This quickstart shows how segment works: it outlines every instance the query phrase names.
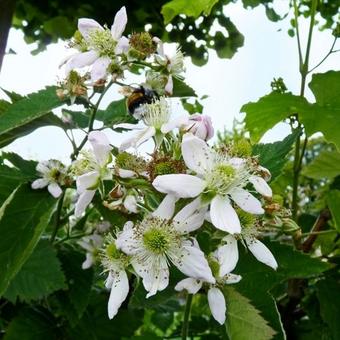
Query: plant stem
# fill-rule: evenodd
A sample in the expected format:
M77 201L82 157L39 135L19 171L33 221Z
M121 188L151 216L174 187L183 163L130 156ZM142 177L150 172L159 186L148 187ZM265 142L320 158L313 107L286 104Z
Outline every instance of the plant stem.
M71 158L73 160L75 159L83 147L86 143L88 138L88 133L92 131L96 115L97 112L101 101L106 93L113 83L111 80L100 95L97 102L93 107L91 114L89 118L88 128L88 132L74 152L72 153Z
M57 206L57 209L55 215L55 219L54 228L50 238L50 242L53 243L55 239L60 225L60 221L61 213L62 208L65 195L65 191L64 190L60 198L59 199Z
M191 307L193 296L192 294L188 294L187 296L185 309L183 321L182 330L182 334L181 336L182 340L186 340L188 336L189 324L189 319L190 315Z

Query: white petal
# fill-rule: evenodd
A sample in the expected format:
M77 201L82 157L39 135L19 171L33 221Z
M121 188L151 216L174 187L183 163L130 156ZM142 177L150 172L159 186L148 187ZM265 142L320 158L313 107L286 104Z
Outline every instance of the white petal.
M202 204L200 198L197 198L192 201L192 202L188 204L183 208L174 216L174 220L178 222L180 222L184 221L190 217L191 215L200 210Z
M224 283L227 284L232 284L237 283L243 278L239 275L237 275L235 274L230 273L228 274L224 277Z
M211 312L215 320L222 325L225 323L226 315L226 304L224 296L222 292L217 288L210 288L208 292L208 301Z
M134 171L125 169L120 169L118 168L117 170L119 177L124 178L131 178L136 177L136 173Z
M239 258L238 250L237 241L231 234L227 236L222 239L227 243L225 245L221 246L217 249L217 255L218 261L220 265L219 276L222 277L229 273L235 268Z
M102 166L106 165L108 161L110 156L110 152L112 148L109 141L107 137L104 132L98 131L91 131L88 136L88 139L91 144L95 156L99 164Z
M127 221L129 222L126 222L122 231L118 233L115 243L116 247L121 250L128 255L134 255L136 251L135 247L136 243L136 240L134 236L133 228L133 224L131 221Z
M93 64L98 57L99 57L96 51L91 50L86 52L80 53L71 58L67 63L65 69L66 74L67 74L72 70L76 68L81 68Z
M140 130L145 128L145 126L140 122L136 124L126 123L122 123L114 125L113 124L113 129L119 128L131 130Z
M91 81L94 83L99 80L104 79L106 79L107 75L107 69L111 62L111 59L107 57L100 57L94 62L91 71Z
M211 270L205 257L203 252L198 248L193 245L190 241L185 241L182 245L181 250L175 257L171 257L171 259L174 264L181 272L187 276L207 282L211 283L215 283L215 280L212 274Z
M176 128L179 128L187 124L189 120L189 117L186 115L180 115L180 116L162 125L161 130L161 132L165 134L171 131Z
M36 169L37 171L43 174L47 174L45 173L49 172L49 165L48 161L42 161L37 164Z
M261 177L252 175L251 177L250 175L249 182L251 182L252 183L257 192L264 196L268 197L272 197L272 190L265 180Z
M109 272L107 279L105 281L105 286L108 290L109 289L111 288L114 281L113 276L112 277L111 272Z
M273 255L269 249L261 242L258 240L254 238L244 237L246 243L248 248L258 261L259 261L269 266L275 270L277 269L278 265Z
M127 195L125 199L123 204L124 206L129 212L136 213L138 212L137 203L136 199L134 195Z
M80 195L77 202L75 206L75 215L76 217L80 217L83 213L92 200L95 194L95 190L86 190Z
M86 258L84 262L82 264L82 269L84 269L84 270L89 268L93 265L94 261L93 255L90 253L86 253Z
M221 230L226 231L232 234L241 232L241 227L239 219L233 207L232 207L228 198L218 195L213 198L211 203L210 210L210 215L212 223L215 227Z
M127 22L127 15L125 6L123 6L116 14L114 20L114 21L111 27L111 32L113 39L117 41L122 35L123 31L124 32Z
M125 271L126 270L121 270L120 272L114 273L108 305L108 315L111 320L117 313L121 305L125 300L128 294L129 290L129 283L127 275Z
M236 168L239 168L245 165L246 163L246 159L237 157L234 157L232 158L227 162L231 165Z
M102 32L103 28L99 23L92 19L86 18L80 18L78 21L78 29L79 31L85 39L88 39L89 35L92 32L94 32L98 30Z
M99 179L99 175L98 171L92 171L79 176L76 180L77 192L80 194L89 189L94 189L95 186L98 185Z
M31 185L32 189L39 189L43 188L47 186L49 182L48 180L44 178L42 178L35 180Z
M175 209L175 204L178 199L174 196L170 194L169 194L164 197L164 198L158 207L152 214L154 216L158 217L162 219L171 219L174 213Z
M170 95L172 95L173 91L173 80L171 75L169 75L168 80L165 87L165 92Z
M52 196L56 198L60 197L61 193L62 195L62 190L58 184L54 182L53 182L48 185L48 190Z
M206 142L190 133L186 133L183 137L182 148L181 146L183 158L188 168L194 171L199 174L203 175L205 173L212 167L213 161L213 154Z
M171 174L167 175L163 175L156 177L152 184L159 192L172 194L182 198L190 198L198 196L204 189L206 185L203 180L195 176L184 174Z
M129 39L124 36L122 36L118 41L118 42L115 48L115 54L119 55L120 54L126 54L128 51L130 46L129 43Z
M202 285L203 282L199 280L191 278L187 278L182 280L177 283L174 289L177 291L187 290L189 294L195 294L201 289Z
M235 188L230 194L230 195L232 199L240 208L249 213L254 214L263 214L264 212L260 201L247 191L243 189L239 188Z
M120 151L124 151L131 147L137 147L155 135L156 131L154 127L147 127L137 132L131 137L124 141L120 146Z

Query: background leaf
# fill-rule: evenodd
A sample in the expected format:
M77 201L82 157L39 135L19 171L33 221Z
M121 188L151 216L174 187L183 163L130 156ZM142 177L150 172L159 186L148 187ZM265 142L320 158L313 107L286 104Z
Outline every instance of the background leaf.
M65 287L65 278L61 269L61 265L51 244L46 240L41 240L34 250L32 254L24 264L18 273L11 282L4 296L14 304L17 298L19 298L19 300L28 302L45 297L55 291Z
M32 190L29 185L25 184L18 187L5 202L0 209L0 232L1 236L0 241L0 271L2 277L0 283L0 296L6 290L11 280L18 272L22 266L31 254L39 240L42 233L48 224L55 207L56 201L46 190Z
M340 233L340 190L331 190L327 195L327 204L331 212L333 219L335 223L336 228Z

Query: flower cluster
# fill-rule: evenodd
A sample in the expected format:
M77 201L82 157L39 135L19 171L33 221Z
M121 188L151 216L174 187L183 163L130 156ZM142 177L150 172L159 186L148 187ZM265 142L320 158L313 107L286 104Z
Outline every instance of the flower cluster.
M243 147L235 144L235 148L221 148L209 146L208 141L215 135L210 117L202 114L186 115L172 115L171 101L167 96L173 93L174 78L180 79L184 68L183 56L179 48L172 57L165 53L162 41L146 32L133 34L129 37L123 36L127 20L124 6L116 15L111 29L103 27L91 19L80 19L77 32L70 45L79 51L66 61L66 73L78 81L77 89L84 95L82 79L89 79L94 87L105 84L110 75L113 83L124 76L124 71L142 62L148 66L145 83L138 89L130 87L133 98L128 99L127 106L130 114L125 122L110 127L114 129L136 130L117 147L113 146L104 132L90 126L87 137L91 150L79 150L77 157L68 169L56 160L40 163L37 168L42 177L33 182L32 187L36 189L47 186L53 196L60 197L63 187L73 189L74 216L78 219L91 212L92 208L122 217L113 225L100 232L96 231L77 242L87 253L83 268L88 268L100 260L107 276L106 286L110 291L108 315L113 318L128 295L132 275L137 276L142 282L148 298L168 287L170 275L175 267L184 275L175 287L176 291L186 290L191 294L206 292L213 317L222 325L226 320L226 304L223 292L225 284L235 284L241 280L241 276L232 273L237 267L239 257L238 246L239 242L251 252L257 260L275 269L278 265L270 250L259 240L266 211L264 207L272 196L272 191L267 182L270 178L270 173L258 163L257 158L240 151ZM214 240L207 251L202 249L198 241L200 234L203 230L210 233ZM148 140L153 141L154 151L144 156L137 154L138 147ZM89 74L76 79L74 71L88 67ZM131 121L131 114L139 124L125 123ZM78 94L70 86L67 93Z

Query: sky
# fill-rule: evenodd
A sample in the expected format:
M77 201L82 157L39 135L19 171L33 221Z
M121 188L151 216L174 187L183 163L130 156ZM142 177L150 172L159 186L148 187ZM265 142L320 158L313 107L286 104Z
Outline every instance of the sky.
M298 68L298 55L296 39L289 37L287 33L290 17L277 23L270 22L266 17L264 7L260 6L252 10L246 10L239 3L226 5L223 12L230 17L245 38L244 44L232 59L219 59L214 51L210 51L208 64L200 68L190 63L190 59L186 57L186 82L195 89L199 96L205 95L209 97L203 101L205 114L211 115L215 130L231 129L235 118L241 120L244 115L239 113L242 105L251 101L256 101L261 97L271 91L270 84L274 77L282 77L290 91L295 94L299 93L300 79ZM0 76L0 87L23 94L27 94L56 83L60 74L59 65L61 60L70 53L65 46L65 42L49 45L46 51L32 57L30 52L35 46L25 44L22 32L11 29L7 48L13 49L17 54L9 54L5 56ZM72 150L69 142L61 129L54 127L43 127L28 136L18 139L6 148L7 151L14 151L26 158L31 158L39 160L54 158L66 161ZM333 40L330 31L320 31L315 28L309 65L314 66L324 57L331 47ZM262 138L261 142L270 142L283 139L289 132L289 127L282 123L271 130ZM340 53L333 53L315 72L325 72L330 69L340 70ZM105 108L111 101L119 98L117 88L113 88L106 96L102 102L101 108ZM300 20L300 27L303 48L307 39L308 29L308 20ZM284 14L288 8L288 0L277 0L274 7L278 12ZM113 144L119 145L120 136L110 132ZM314 100L308 88L306 95L310 102ZM82 135L79 131L75 138L81 141ZM181 110L174 104L173 111ZM0 91L0 98L4 96Z

